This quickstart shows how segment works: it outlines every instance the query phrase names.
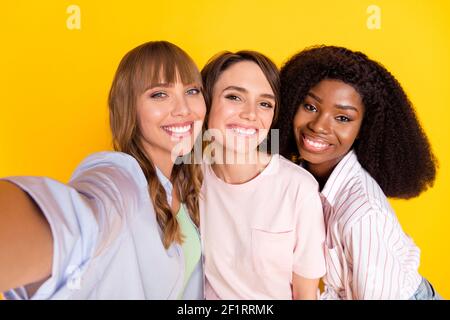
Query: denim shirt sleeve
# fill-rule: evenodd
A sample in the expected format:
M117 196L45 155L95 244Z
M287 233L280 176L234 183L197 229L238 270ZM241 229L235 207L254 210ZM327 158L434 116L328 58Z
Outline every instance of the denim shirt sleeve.
M120 235L128 217L137 211L142 192L146 190L146 180L136 160L128 155L116 152L101 152L93 155L84 160L75 171L69 183L65 184L45 177L12 177L4 179L17 185L31 196L39 207L49 223L53 238L53 256L52 275L36 292L32 299L49 299L64 286L76 285L77 280L81 277L91 259L97 255ZM5 293L5 298L29 298L22 288Z

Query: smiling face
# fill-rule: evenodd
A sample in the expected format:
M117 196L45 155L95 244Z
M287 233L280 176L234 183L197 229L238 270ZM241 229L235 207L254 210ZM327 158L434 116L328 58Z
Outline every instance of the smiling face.
M152 158L167 159L170 155L173 161L177 156L186 154L190 152L194 144L196 138L201 131L203 121L206 111L205 103L198 84L185 85L180 81L173 83L160 83L146 89L143 94L139 95L137 99L137 115L138 125L145 150L149 153Z
M338 80L328 80L323 80L309 91L303 102L299 107L294 118L293 124L296 141L299 152L302 159L307 162L308 169L318 178L327 178L334 168L339 162L350 150L359 132L363 118L364 108L361 97L355 89L350 85Z
M249 153L257 150L257 146L264 140L271 126L274 115L275 101L274 93L267 79L261 69L256 63L249 61L243 61L232 64L230 67L223 71L215 84L213 90L211 108L208 121L208 129L216 129L218 134L214 134L215 141L224 146L227 152Z

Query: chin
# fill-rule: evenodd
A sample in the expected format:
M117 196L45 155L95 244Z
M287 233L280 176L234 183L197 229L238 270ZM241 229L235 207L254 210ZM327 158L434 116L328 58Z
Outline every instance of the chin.
M248 154L252 154L256 152L257 152L257 145L255 142L255 146L251 145L250 147L247 143L245 146L240 147L233 144L229 145L230 144L226 144L226 152L232 152L234 153L243 155Z
M172 160L176 159L178 157L182 157L190 153L193 149L193 147L194 147L192 143L189 138L189 140L180 142L174 145L172 149L171 150L171 156Z
M327 159L322 155L315 154L311 154L310 152L302 150L300 150L299 153L300 153L300 157L302 160L312 164L319 164L327 161Z

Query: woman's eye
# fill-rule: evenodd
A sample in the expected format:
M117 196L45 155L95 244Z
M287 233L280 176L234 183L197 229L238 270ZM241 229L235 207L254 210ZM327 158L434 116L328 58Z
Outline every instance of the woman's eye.
M224 98L234 101L241 101L241 100L238 96L234 95L228 95Z
M185 92L189 95L196 95L200 93L200 90L196 88L193 88L188 90Z
M338 120L340 122L347 122L351 121L351 119L345 116L339 116L335 118L337 119L335 120Z
M167 94L163 92L156 92L150 95L150 97L154 99L159 99L163 98L167 96Z
M317 110L318 109L314 106L310 104L305 103L303 106L305 110L312 112L316 112Z
M265 102L261 102L260 105L265 108L270 109L274 108L273 107L271 103Z

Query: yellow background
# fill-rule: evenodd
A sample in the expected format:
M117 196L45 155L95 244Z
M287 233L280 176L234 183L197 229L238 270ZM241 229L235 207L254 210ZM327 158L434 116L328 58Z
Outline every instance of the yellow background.
M406 201L391 201L403 226L422 250L421 271L444 297L450 298L450 255L449 251L450 203L450 38L450 2L446 0L336 0L218 1L211 0L199 1L89 1L85 0L63 1L8 1L3 3L0 18L0 176L15 175L47 175L66 182L77 164L89 153L110 148L106 98L113 75L120 59L128 50L146 41L163 39L174 42L189 52L201 68L214 53L223 50L254 49L265 53L280 65L291 55L304 47L316 44L340 45L363 51L373 58L382 62L402 83L414 104L440 162L440 168L435 186L417 199ZM381 7L381 30L369 30L365 24L369 16L366 11L372 3ZM69 30L65 24L70 15L66 12L67 6L77 4L81 10L81 30Z

